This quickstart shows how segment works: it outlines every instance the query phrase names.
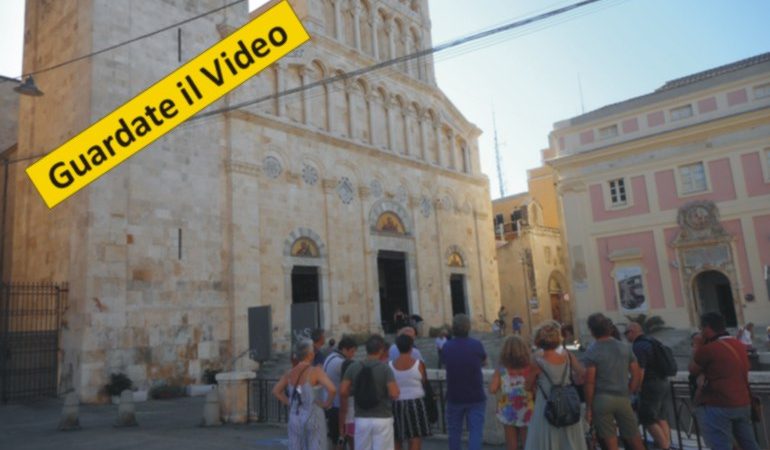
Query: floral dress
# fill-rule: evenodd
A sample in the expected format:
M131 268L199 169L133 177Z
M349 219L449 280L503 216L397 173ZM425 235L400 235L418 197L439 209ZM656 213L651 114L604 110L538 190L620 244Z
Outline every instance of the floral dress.
M505 366L500 368L501 388L501 394L498 399L497 410L496 416L501 423L506 426L525 427L528 425L532 416L534 407L534 400L533 396L525 387L525 381L530 370L529 366L523 369L508 370Z

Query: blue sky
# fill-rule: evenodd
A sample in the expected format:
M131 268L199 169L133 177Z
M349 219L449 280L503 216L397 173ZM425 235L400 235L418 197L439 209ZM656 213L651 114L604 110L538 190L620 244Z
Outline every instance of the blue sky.
M539 151L548 145L548 134L554 123L581 113L581 100L578 77L582 86L582 103L586 111L652 91L668 80L758 54L770 51L770 0L604 0L584 10L476 44L437 55L436 71L439 85L465 116L485 132L480 139L482 170L489 175L492 197L499 197L492 137L492 110L494 106L508 194L526 190L526 169L539 165ZM430 0L434 45L514 19L573 3L576 0ZM0 0L0 75L17 76L20 72L24 0ZM253 6L264 2L251 0Z

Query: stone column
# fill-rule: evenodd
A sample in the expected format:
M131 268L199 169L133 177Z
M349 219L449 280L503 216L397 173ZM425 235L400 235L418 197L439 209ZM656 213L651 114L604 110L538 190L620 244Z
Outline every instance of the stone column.
M389 20L386 24L386 32L388 36L388 41L390 56L389 54L391 60L397 57L396 53L394 32L395 28L394 20Z
M344 83L344 91L345 95L346 109L348 113L347 128L347 136L353 139L353 129L354 131L353 123L354 117L353 110L353 106L351 98L354 93L354 89L351 84L351 83L346 80Z
M353 24L354 30L354 37L355 47L359 52L362 49L361 44L360 21L361 4L356 0L353 4L353 14L354 20Z
M327 114L326 113L327 120L325 126L325 131L332 132L333 116L332 96L333 84L328 83L324 83L323 88L326 92L326 101L325 106Z
M310 124L311 110L309 98L310 93L307 90L303 89L302 94L303 118L303 122L306 126ZM308 85L307 80L308 70L305 66L301 66L299 70L299 74L301 78L301 83L303 87Z
M277 89L277 93L282 93L285 89L286 82L285 77L286 65L282 63L278 62L275 67L276 67ZM283 96L279 96L276 100L277 111L277 116L282 117L285 115L285 104Z
M391 96L384 100L385 108L386 108L387 128L387 134L388 138L387 147L392 150L396 150L394 148L395 139L394 141L394 131L392 113L393 108L392 107L394 103Z
M432 162L429 159L429 150L427 147L427 136L425 124L427 116L424 112L420 112L418 115L421 143L421 156L423 161Z
M469 154L470 152L468 144L466 143L464 147L461 147L462 155L465 171L465 173L469 173L468 174L472 173L471 169L470 156Z
M405 55L399 55L402 56L408 55L411 53L410 48L410 42L407 36L401 36L401 39L405 53ZM411 61L404 61L401 65L403 70L406 74L411 75Z
M341 0L331 0L334 5L334 10L335 32L335 36L336 40L342 42L343 40L343 32L341 28L342 21L341 18Z
M450 128L449 131L449 138L448 149L450 156L450 167L455 170L458 170L457 164L455 139L454 136L454 130Z
M377 12L376 8L372 8L371 16L370 21L372 31L372 44L373 56L375 60L379 60L379 48L378 37L379 15Z
M368 94L365 100L368 106L368 113L369 135L369 143L374 145L376 141L374 137L375 130L374 113L374 108L377 106L375 96Z
M410 156L412 152L411 138L411 134L409 130L409 125L408 125L410 117L410 110L408 107L407 110L401 110L401 116L403 124L404 140L405 147L404 150L404 156Z
M441 142L441 124L439 120L436 120L433 125L434 131L436 137L437 151L437 158L439 166L444 167L444 160Z

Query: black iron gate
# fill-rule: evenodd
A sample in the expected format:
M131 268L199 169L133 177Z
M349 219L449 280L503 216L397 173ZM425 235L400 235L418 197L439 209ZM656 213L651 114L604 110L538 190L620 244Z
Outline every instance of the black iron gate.
M62 312L66 306L67 296L67 286L51 283L1 283L0 288L0 401L4 403L56 395L58 382L58 358L59 340Z

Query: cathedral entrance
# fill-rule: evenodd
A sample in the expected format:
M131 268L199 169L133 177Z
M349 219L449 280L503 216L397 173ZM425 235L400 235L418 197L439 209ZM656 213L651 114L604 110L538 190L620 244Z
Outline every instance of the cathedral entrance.
M319 310L320 298L320 283L318 267L312 266L293 266L291 274L291 294L292 298L291 313L291 326L293 338L295 340L300 337L308 337L312 329L321 327Z
M697 275L694 281L694 295L697 300L700 313L713 312L719 312L724 316L727 327L737 327L737 318L731 284L728 278L721 272L714 270L708 270Z
M377 260L379 284L380 310L382 325L386 333L391 333L408 323L408 317L410 313L405 253L381 250L378 254ZM396 314L400 311L401 315Z
M462 314L466 314L468 313L465 294L465 276L461 274L450 274L450 286L452 305L452 315Z

